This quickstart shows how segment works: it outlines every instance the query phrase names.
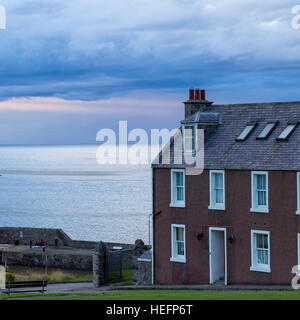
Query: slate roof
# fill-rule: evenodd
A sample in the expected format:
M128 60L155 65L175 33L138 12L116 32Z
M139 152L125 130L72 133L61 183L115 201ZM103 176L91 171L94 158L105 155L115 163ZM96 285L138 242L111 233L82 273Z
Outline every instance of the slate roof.
M209 135L205 140L204 163L205 169L225 169L248 170L300 170L300 124L292 134L287 141L277 141L276 139L285 128L289 122L295 122L300 121L300 102L289 102L281 103L232 104L228 105L213 105L209 106L205 109L205 113L210 112L214 114L211 118L216 120L216 114L221 115L221 121ZM256 138L266 125L270 121L279 121L278 125L266 140L257 140ZM237 141L235 140L244 129L249 122L257 122L256 127L245 141ZM159 164L152 167L184 167L179 165L165 165ZM196 114L192 116L195 122L198 116ZM204 117L209 118L206 114Z
M185 120L182 120L181 122L182 124L195 123L220 124L222 121L222 116L220 113L210 112L197 112L192 115L192 116Z

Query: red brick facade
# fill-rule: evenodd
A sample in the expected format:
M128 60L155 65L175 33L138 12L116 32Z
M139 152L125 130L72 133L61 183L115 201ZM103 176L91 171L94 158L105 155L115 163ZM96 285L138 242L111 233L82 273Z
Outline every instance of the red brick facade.
M227 284L290 284L293 276L291 272L292 267L298 263L297 240L297 233L300 233L300 216L296 215L297 205L297 173L293 171L268 171L269 201L269 213L256 213L250 212L251 204L251 171L233 170L225 170L225 195L226 211L209 210L209 171L205 170L201 176L185 176L185 208L170 208L171 194L171 169L154 168L154 175L154 282L158 284L180 284L184 283L197 284L208 284L210 280L209 265L209 227L219 227L226 228L227 236L234 233L235 239L232 243L226 240L227 252ZM264 272L250 271L251 261L251 230L262 230L270 232L270 273ZM171 224L184 224L186 231L186 263L171 262ZM203 238L199 241L196 236L203 231Z

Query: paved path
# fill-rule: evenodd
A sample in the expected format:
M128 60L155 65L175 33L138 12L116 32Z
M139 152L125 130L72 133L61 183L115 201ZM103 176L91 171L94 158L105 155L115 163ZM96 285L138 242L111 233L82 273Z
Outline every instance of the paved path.
M254 291L285 290L293 290L291 286L276 286L272 285L268 286L248 285L230 285L226 286L222 285L152 285L138 286L134 285L126 286L104 286L100 288L95 288L91 282L89 283L75 283L53 284L49 284L47 288L47 293L97 293L108 291L140 290L189 290L212 291Z

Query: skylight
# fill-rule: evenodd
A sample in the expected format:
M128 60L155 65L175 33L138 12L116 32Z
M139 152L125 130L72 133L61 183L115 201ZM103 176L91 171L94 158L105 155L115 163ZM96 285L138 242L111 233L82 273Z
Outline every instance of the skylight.
M238 141L243 141L247 139L247 138L254 128L256 124L254 123L250 124L248 124L241 134L235 139Z
M283 131L277 138L277 140L287 140L291 134L292 134L295 129L297 125L297 123L289 123L285 129Z
M267 139L268 137L272 132L275 128L278 123L279 122L269 122L261 132L257 138L258 139Z

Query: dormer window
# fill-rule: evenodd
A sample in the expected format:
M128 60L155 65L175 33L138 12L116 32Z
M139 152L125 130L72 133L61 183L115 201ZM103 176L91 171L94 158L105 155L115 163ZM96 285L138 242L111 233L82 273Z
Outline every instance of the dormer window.
M183 141L184 152L187 153L191 153L195 151L196 145L196 125L183 125Z
M296 128L296 127L298 123L288 123L287 127L284 129L282 133L278 136L276 140L283 141L287 140Z
M236 141L245 141L250 134L252 132L256 125L256 123L249 123L239 136L236 139Z
M278 121L274 122L271 122L267 123L267 124L261 132L257 138L258 139L267 139L272 132L275 128L278 123Z

